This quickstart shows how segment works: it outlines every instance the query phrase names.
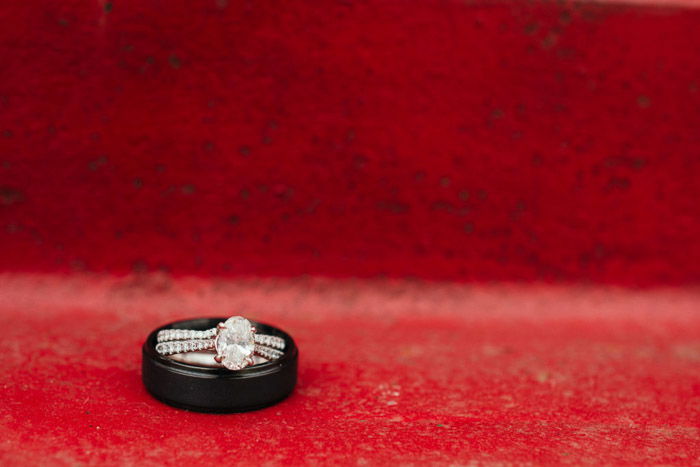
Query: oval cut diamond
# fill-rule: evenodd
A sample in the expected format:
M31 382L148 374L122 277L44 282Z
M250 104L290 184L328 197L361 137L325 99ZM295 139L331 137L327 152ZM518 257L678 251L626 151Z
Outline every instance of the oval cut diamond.
M238 370L247 366L252 360L255 345L252 327L248 320L240 316L232 317L225 321L223 329L220 329L215 341L215 345L218 356L222 358L222 364L227 368L231 370Z

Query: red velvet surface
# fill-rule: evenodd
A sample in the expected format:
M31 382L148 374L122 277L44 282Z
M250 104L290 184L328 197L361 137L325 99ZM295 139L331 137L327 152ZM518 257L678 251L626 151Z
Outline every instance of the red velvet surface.
M0 464L52 464L388 464L404 463L697 464L700 460L700 208L700 11L688 0L681 7L601 3L491 1L135 1L25 1L0 4L0 387ZM280 325L297 339L301 352L299 389L280 405L244 415L214 416L175 410L152 399L139 382L140 346L150 329L175 319L236 313Z
M698 215L700 112L700 13L696 10L598 4L433 1L305 2L170 2L144 1L92 2L32 0L1 6L0 145L0 268L18 271L97 271L166 270L174 273L372 276L381 274L464 280L581 280L623 284L696 283L700 277L700 220Z

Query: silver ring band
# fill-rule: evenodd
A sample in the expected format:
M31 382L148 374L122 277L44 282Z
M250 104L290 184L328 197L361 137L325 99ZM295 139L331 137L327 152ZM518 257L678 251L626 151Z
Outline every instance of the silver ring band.
M195 352L211 350L215 350L215 339L201 339L197 340L184 340L161 342L156 345L156 351L161 355L166 356L183 353ZM254 347L254 354L261 356L269 360L280 358L284 353L276 348L256 343ZM259 336L262 337L275 337L273 336Z
M157 335L157 342L161 343L173 341L213 340L217 337L218 328L213 328L203 331L196 330L170 329L160 330ZM260 334L254 333L254 343L278 349L283 350L285 346L285 340L276 336Z

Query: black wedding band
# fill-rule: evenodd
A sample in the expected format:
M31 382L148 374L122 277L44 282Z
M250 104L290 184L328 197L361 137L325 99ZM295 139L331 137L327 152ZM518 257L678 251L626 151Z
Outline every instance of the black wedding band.
M286 398L294 389L297 377L298 350L291 336L278 328L262 323L250 321L260 333L282 338L285 342L284 354L279 358L234 371L224 368L209 367L186 363L161 355L156 350L158 332L164 329L205 330L215 327L227 318L204 318L174 322L159 328L150 333L142 349L142 380L147 390L157 399L169 405L193 411L222 413L241 412L259 409L272 405Z

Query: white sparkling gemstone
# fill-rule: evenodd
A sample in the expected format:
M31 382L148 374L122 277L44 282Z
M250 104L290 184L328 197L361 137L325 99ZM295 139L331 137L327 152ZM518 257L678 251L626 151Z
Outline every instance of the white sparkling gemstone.
M228 319L224 324L225 328L220 330L215 342L217 355L223 359L222 364L227 368L231 370L238 370L247 366L252 358L255 346L254 339L254 334L250 323L247 319L237 316Z

